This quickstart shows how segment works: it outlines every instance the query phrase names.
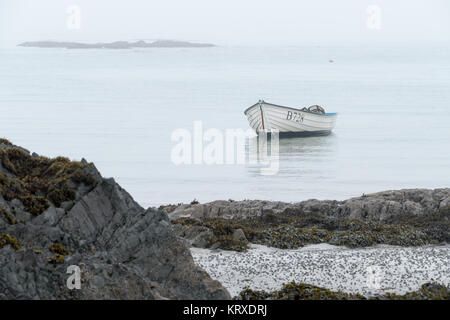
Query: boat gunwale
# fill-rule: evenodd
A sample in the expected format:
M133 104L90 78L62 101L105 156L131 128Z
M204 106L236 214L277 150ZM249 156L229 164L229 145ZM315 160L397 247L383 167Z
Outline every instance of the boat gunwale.
M248 111L256 106L263 104L271 105L272 106L284 108L293 110L307 113L320 116L329 116L327 117L333 116L337 116L338 113L331 113L319 114L312 112L290 107L279 105L274 104L263 101L264 102L258 102L251 106L247 108L244 112L244 113L246 116Z

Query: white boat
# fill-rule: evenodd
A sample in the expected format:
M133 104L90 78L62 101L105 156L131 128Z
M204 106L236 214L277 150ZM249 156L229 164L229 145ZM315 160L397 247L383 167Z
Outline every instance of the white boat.
M331 133L335 126L337 113L326 113L322 107L315 105L301 109L277 105L261 100L244 111L244 113L247 117L250 125L258 134L262 132L269 132L274 129L279 131L280 136L303 136L326 135Z

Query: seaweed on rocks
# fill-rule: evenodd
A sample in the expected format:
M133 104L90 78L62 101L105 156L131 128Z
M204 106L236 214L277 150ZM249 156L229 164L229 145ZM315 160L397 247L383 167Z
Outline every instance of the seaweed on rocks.
M63 157L58 157L53 159L40 156L32 156L25 149L3 142L0 146L0 196L6 201L11 203L15 199L19 200L24 210L33 216L38 216L48 209L52 205L58 208L64 203L76 200L79 188L85 189L85 192L93 189L99 181L89 174L89 168L92 164L75 161L71 161L67 158ZM9 209L4 205L0 210L2 218L11 224L17 223L16 210L16 206L12 205Z
M52 244L49 249L52 253L63 255L65 255L69 254L69 250L66 249L61 243L57 242L56 242Z
M8 234L0 234L0 248L2 248L8 245L12 247L15 250L19 250L21 246L16 238Z
M335 291L313 285L302 283L297 283L294 281L283 285L281 289L270 292L263 291L246 288L240 292L238 296L233 299L238 300L369 300L450 300L450 287L434 283L424 283L418 290L409 292L402 295L391 293L386 293L371 297L366 297L360 294L352 294L339 291Z
M403 246L418 246L445 243L450 242L450 210L448 206L422 215L404 215L384 220L377 220L373 218L365 218L337 217L318 212L306 212L298 210L288 209L277 213L269 212L259 215L244 217L238 216L233 218L211 217L193 218L188 216L171 220L174 225L181 224L187 229L200 226L205 230L211 230L214 235L205 247L210 247L214 244L220 249L241 251L246 249L248 245L235 246L224 240L230 240L234 230L241 229L244 233L247 240L252 243L285 249L295 249L309 244L328 243L334 245L346 246L350 248L366 247L381 244ZM184 235L191 233L184 231Z
M272 292L253 290L249 288L244 289L235 299L238 300L362 300L366 298L359 294L351 294L339 291L334 291L324 288L303 283L297 283L293 280L292 282L284 284L280 290L276 290Z

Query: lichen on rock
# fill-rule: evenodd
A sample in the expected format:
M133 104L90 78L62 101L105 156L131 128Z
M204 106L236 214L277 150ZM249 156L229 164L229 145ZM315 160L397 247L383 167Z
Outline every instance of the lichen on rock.
M63 157L59 157L52 159L46 157L30 155L28 151L22 148L5 142L0 145L0 195L3 201L2 215L4 219L10 223L17 221L16 212L22 210L32 216L39 216L51 206L60 207L65 202L77 200L81 194L79 194L79 190L92 190L99 181L98 177L92 176L88 174L88 170L91 164L73 161ZM20 202L21 206L6 206L6 202L10 202L15 199Z

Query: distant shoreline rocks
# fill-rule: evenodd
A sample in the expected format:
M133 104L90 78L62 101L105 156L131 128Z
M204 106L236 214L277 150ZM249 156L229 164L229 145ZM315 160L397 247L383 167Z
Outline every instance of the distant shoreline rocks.
M196 48L215 47L216 45L208 43L197 43L185 41L171 40L157 40L150 42L141 40L136 42L118 41L106 43L94 43L90 44L88 43L70 42L48 41L37 41L25 42L18 44L18 46L25 47L48 48L82 49L121 49L144 48Z

